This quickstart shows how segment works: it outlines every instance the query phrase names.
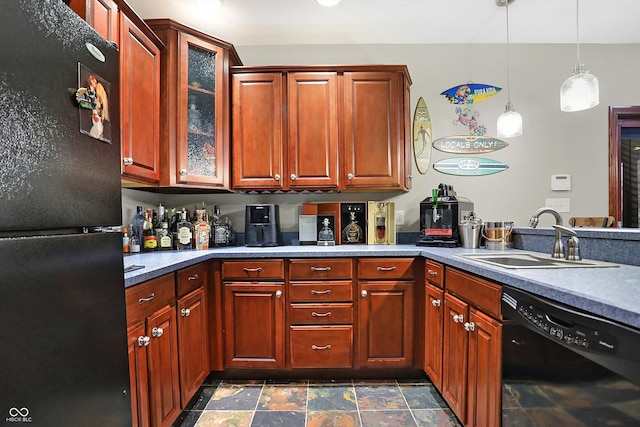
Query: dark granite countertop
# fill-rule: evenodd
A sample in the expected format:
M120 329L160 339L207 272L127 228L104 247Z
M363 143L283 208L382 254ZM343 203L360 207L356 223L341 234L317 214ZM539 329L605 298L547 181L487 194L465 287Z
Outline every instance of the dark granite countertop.
M387 246L365 245L349 246L344 245L331 247L301 246L284 246L265 248L233 247L212 249L201 251L174 251L126 255L124 265L141 265L145 267L125 274L125 286L129 287L142 282L209 259L220 258L228 259L249 258L304 258L337 257L423 257L544 297L608 319L640 329L640 267L623 264L613 268L510 269L490 265L456 256L460 254L474 252L491 253L484 249L442 248L419 247L414 245L397 245Z

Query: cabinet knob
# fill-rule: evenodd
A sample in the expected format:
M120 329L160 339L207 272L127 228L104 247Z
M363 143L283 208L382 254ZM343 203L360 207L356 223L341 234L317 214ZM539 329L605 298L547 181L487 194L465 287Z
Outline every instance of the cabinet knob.
M293 182L294 181L298 178L297 177L296 175L292 173L290 176L290 178Z
M347 179L352 180L354 179L354 177L353 173L348 173L347 178Z
M150 337L146 336L142 336L138 337L138 345L139 347L148 346L150 342Z
M276 174L275 173L274 178L276 181L280 181L281 177L280 174Z
M453 321L456 323L462 323L464 322L464 318L463 314L453 315Z
M182 309L181 312L182 317L186 317L190 316L190 309Z
M465 330L469 332L473 332L475 330L475 326L474 322L466 322L464 325Z
M432 301L432 305L435 307L440 307L441 305L441 301L440 299L436 299Z
M180 173L181 176L186 176L187 174L187 170L185 169L181 169L179 173Z
M133 159L130 157L127 157L123 158L123 164L126 166L128 166L133 164Z
M364 297L366 297L368 294L366 290L362 290L361 292L361 296Z
M152 327L152 336L155 337L159 337L163 335L163 329L158 327L154 327L153 329Z
M281 298L282 294L282 291L278 290L275 294L275 295L277 298Z

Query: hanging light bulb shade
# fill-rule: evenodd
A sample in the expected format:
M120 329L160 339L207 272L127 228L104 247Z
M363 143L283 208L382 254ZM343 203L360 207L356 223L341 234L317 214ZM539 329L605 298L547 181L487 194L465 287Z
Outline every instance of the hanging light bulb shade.
M323 6L327 7L331 7L337 5L342 0L316 0L317 3Z
M514 137L522 135L523 131L523 122L521 114L515 111L510 100L509 100L505 108L505 112L498 117L497 124L497 137L500 138Z
M523 120L521 115L514 109L510 99L510 78L509 43L509 19L508 6L516 0L496 0L496 4L499 6L504 6L506 10L507 49L507 90L508 100L505 108L505 112L498 117L497 124L497 137L500 138L514 137L522 135L523 131Z
M577 61L573 68L573 74L565 80L560 89L560 97L561 111L570 112L580 111L592 108L599 104L599 83L597 78L586 69L584 64L580 61L579 38L579 8L579 2L576 0L576 29Z

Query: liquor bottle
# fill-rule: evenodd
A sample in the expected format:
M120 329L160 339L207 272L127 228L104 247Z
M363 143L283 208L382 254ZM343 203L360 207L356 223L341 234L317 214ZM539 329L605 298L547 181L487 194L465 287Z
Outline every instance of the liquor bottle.
M220 209L217 204L214 208L213 223L212 227L213 233L213 240L214 246L218 247L223 246L227 246L228 242L228 237L227 228L223 222L220 213Z
M128 234L128 229L125 227L122 228L123 236L123 253L129 253L130 251L130 238Z
M357 224L355 211L350 213L350 223L346 226L344 228L342 232L343 243L364 243L364 234L362 228Z
M181 217L179 222L177 224L177 237L176 248L179 250L186 250L193 249L193 227L191 222L187 218L187 213L183 210L181 213Z
M161 228L156 230L156 236L158 243L158 250L171 250L174 248L173 239L173 235L169 229L168 222L165 220L161 222Z
M141 249L140 246L140 242L137 237L132 231L133 229L133 225L129 224L128 232L129 234L129 252L132 253L140 253Z
M157 240L155 232L153 226L153 215L151 209L146 210L145 220L143 226L143 244L142 250L146 252L157 251Z
M376 238L376 243L386 243L387 241L386 237L387 237L386 223L387 217L385 207L385 203L378 203L378 208L375 214Z
M195 248L200 250L205 249L209 249L209 243L210 239L211 227L204 219L205 215L205 210L196 210L196 215L197 219L194 225L194 232Z
M227 245L230 246L235 244L237 237L237 235L235 231L232 226L232 224L230 218L225 216L222 221L227 230Z
M136 214L133 216L131 225L130 229L132 230L132 238L135 237L136 243L139 245L141 245L143 241L143 229L144 225L143 206L137 206L136 210Z

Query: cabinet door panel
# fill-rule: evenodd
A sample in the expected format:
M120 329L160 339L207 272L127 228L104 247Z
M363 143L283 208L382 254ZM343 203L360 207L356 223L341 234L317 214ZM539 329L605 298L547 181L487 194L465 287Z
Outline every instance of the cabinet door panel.
M425 323L426 332L425 343L425 369L427 374L438 390L442 391L442 364L443 342L443 316L444 292L436 286L430 285L426 285L426 301L425 312L426 316Z
M112 0L92 0L90 3L90 9L91 17L89 23L95 30L107 40L114 42L119 44L118 17L118 8L116 3Z
M404 161L404 137L403 128L404 122L401 105L404 95L401 84L400 74L392 72L344 72L344 140L346 188L404 188L404 177L401 181L401 165Z
M291 73L288 77L288 184L289 188L320 188L333 189L338 187L338 97L337 72L319 73L303 72L305 73Z
M468 344L468 336L463 325L467 321L468 305L452 295L445 293L444 312L443 366L443 376L442 393L445 400L453 411L464 424L466 417L467 364ZM454 319L458 319L457 323Z
M408 367L412 365L413 359L413 282L362 282L359 287L360 294L359 311L359 359L362 366L379 367Z
M254 74L235 74L232 78L232 97L233 101L232 124L233 133L232 156L233 165L232 182L234 188L265 188L282 189L284 184L283 167L282 161L284 154L283 133L283 76L279 73L258 73Z
M282 294L284 285L278 284L248 284L226 283L225 288L226 351L226 365L230 367L260 367L279 368L283 367L284 357L284 298Z
M474 324L474 330L469 333L468 415L467 426L491 426L500 424L501 416L501 398L502 364L501 360L502 328L499 322L472 308L468 320Z
M180 368L180 383L181 401L186 405L202 383L209 373L209 352L208 329L208 320L205 288L201 287L179 300L177 304L178 316L178 337Z
M149 357L149 380L151 415L151 425L156 426L170 426L181 411L180 400L177 339L176 317L175 306L167 305L155 313L147 319L147 332L151 339L148 349Z
M131 158L132 164L122 164L122 175L157 184L159 180L160 86L160 52L157 46L148 39L125 15L121 14L120 26L121 30L120 82L121 90L121 150L123 158Z
M149 398L148 379L147 346L144 339L148 338L143 320L133 324L128 327L128 345L129 367L130 383L132 407L132 427L149 427Z

